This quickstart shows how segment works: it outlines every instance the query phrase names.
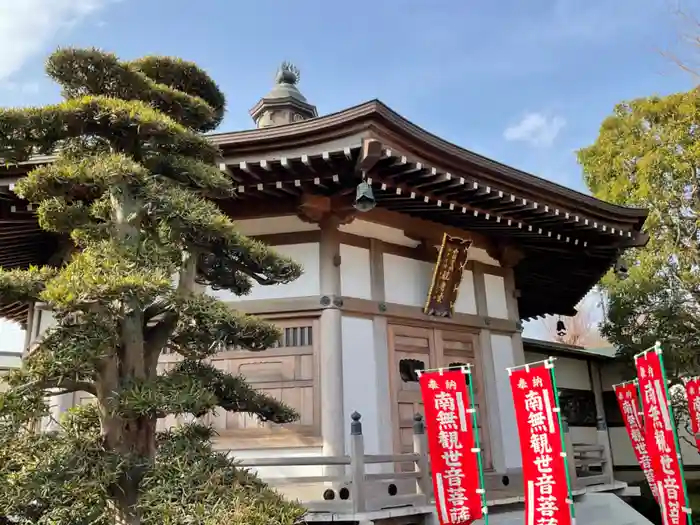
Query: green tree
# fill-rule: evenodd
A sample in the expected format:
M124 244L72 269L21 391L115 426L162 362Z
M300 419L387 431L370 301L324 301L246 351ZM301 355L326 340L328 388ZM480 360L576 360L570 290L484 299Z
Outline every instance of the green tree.
M645 226L650 238L647 247L626 252L627 279L620 279L611 272L602 282L606 298L606 315L600 331L618 350L627 363L631 364L633 355L653 345L656 340L662 340L667 369L672 379L677 381L683 375L700 373L700 212L700 89L693 90L667 96L642 98L619 104L603 123L596 143L579 151L578 156L587 185L596 197L617 204L649 208L650 214Z
M193 63L166 57L149 57L127 62L95 49L63 49L48 57L47 72L62 88L63 102L45 107L0 110L0 159L9 164L27 160L31 155L58 153L55 162L35 168L17 184L16 193L36 205L39 225L70 243L72 253L61 266L0 271L0 294L5 301L41 301L50 305L58 322L25 359L22 369L8 377L10 389L0 396L0 515L22 524L257 524L293 523L302 513L298 506L286 502L226 456L212 451L210 429L193 423L171 431L157 432L157 421L167 415L190 414L200 417L216 409L254 414L264 422L283 423L297 419L295 412L270 396L254 391L242 378L219 371L204 360L227 346L262 351L281 337L274 325L237 312L197 290L197 284L248 294L254 281L263 285L290 282L301 274L300 267L262 244L241 235L212 199L234 197L234 183L213 164L220 152L202 133L215 129L224 117L225 98L214 82ZM92 406L73 410L62 420L59 432L34 433L31 423L47 414L47 396L76 391L88 392L96 398ZM157 374L159 355L165 351L178 353L183 359L171 370Z

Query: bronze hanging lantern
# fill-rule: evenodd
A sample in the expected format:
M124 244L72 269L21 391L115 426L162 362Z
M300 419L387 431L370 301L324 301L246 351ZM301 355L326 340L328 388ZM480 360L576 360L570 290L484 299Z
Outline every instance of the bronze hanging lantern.
M372 210L376 205L376 200L371 186L365 179L357 186L354 207L361 212L366 212Z

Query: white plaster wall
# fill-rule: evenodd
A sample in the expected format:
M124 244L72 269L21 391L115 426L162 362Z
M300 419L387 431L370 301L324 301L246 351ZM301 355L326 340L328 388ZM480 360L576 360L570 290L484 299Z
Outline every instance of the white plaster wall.
M21 356L18 354L12 354L2 352L4 353L0 353L0 392L2 392L6 389L6 385L3 381L3 375L7 373L12 369L19 368L21 365Z
M7 370L15 368L19 368L21 365L21 354L0 353L0 370Z
M368 238L372 238L393 244L411 247L415 247L419 245L419 241L406 236L403 230L371 222L357 219L346 225L342 225L338 228L344 232ZM499 266L499 262L488 255L484 249L473 247L469 248L469 259L472 260L495 266ZM435 250L439 249L438 245Z
M361 220L355 220L350 223L339 227L339 230L345 233L356 235L362 237L380 240L392 244L410 247L416 247L421 243L406 236L402 230L383 225Z
M424 306L432 277L433 264L426 262L385 253L383 258L385 289L385 297L387 302L420 307Z
M613 461L614 466L638 466L631 442L626 430L624 427L613 427L609 429ZM696 447L692 444L694 440L685 430L678 428L679 440L682 456L683 464L687 466L696 466L700 465L700 455ZM689 439L691 443L686 442L682 437Z
M51 311L42 309L39 321L39 325L38 334L36 337L32 336L32 342L35 342L39 340L45 331L57 324L55 319Z
M250 449L238 451L234 450L228 450L228 455L238 460L265 458L296 458L317 457L322 456L322 447L309 447L307 448L291 448L287 449L283 448L275 449ZM263 478L273 480L277 478L309 476L323 476L323 466L276 466L274 467L264 467L250 468ZM222 450L214 442L214 449Z
M592 388L588 367L587 360L562 357L558 357L554 362L557 385L557 387L584 390L591 390ZM549 356L534 352L526 352L525 355L526 362L530 363L544 360Z
M340 267L341 273L341 292L343 296L365 299L371 299L370 253L368 249L349 245L341 244L340 249L341 263Z
M308 483L304 484L293 482L284 482L285 478L294 477L311 477L324 475L324 466L308 466L298 465L296 466L250 467L251 470L257 473L259 477L270 484L289 500L321 500L323 492L326 488L323 483ZM242 460L264 458L299 458L318 457L322 456L322 447L309 447L308 448L278 449L252 449L241 451L229 450L228 455L237 460Z
M469 270L464 270L463 275L454 309L456 312L477 315L477 309L474 285L474 279L473 272Z
M490 317L509 319L504 278L500 276L491 274L484 274L485 287L487 298L487 312Z
M555 363L555 370L557 383L558 387L586 390L592 389L588 369L587 360L573 358L557 357ZM525 359L527 363L538 362L548 358L548 355L537 352L525 352Z
M242 234L250 236L297 232L319 230L319 225L305 222L295 216L282 216L280 217L272 217L268 218L240 220L235 223L237 228Z
M386 253L383 256L385 288L385 297L387 302L411 306L423 307L427 299L435 264ZM477 314L475 297L473 273L465 270L455 305L455 312L473 314Z
M506 369L516 365L514 355L512 338L506 335L496 334L491 334L491 341L492 355L495 373L496 390L498 401L498 416L500 420L501 429L505 463L506 469L514 469L521 468L522 464L516 419L511 390L509 377ZM499 436L492 436L492 439L499 439Z
M377 377L377 364L374 346L373 323L371 319L349 316L343 316L342 320L343 366L343 413L346 435L350 434L350 416L355 410L361 414L365 449L367 454L380 454L380 432L391 432L391 426L382 421L378 401L379 393L375 378ZM346 453L350 453L350 440L346 439ZM387 454L391 451L382 451Z
M592 390L588 365L588 361L562 357L555 360L554 365L554 370L556 375L557 385L563 388L567 388L583 390Z
M73 406L76 395L78 394L73 393L56 396L47 397L51 414L51 418L46 417L41 421L41 429L56 429L56 423L50 419L58 421L61 414ZM32 333L30 339L30 346L39 341L47 330L57 325L56 320L51 311L39 307L35 307L34 319L35 325L32 329Z
M287 284L263 286L255 284L249 295L239 297L227 290L214 290L207 286L207 293L224 301L237 301L286 298L320 295L319 262L320 260L319 243L303 243L277 246L273 248L280 254L290 257L303 267L304 272L298 279Z

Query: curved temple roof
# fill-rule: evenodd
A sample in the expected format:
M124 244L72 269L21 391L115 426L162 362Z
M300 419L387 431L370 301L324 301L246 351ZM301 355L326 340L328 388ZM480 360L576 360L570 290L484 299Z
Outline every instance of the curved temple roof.
M493 242L497 247L515 247L523 256L514 268L521 318L528 318L546 314L572 315L576 304L614 263L623 249L646 244L647 236L641 232L648 211L613 205L502 164L456 146L416 126L379 101L375 100L332 114L290 124L209 136L223 152L220 167L239 183L235 207L222 201L221 206L238 214L245 210L275 209L280 213L295 213L304 194L334 196L351 194L364 172L373 185L378 208L412 217L428 228L440 227L465 230ZM52 161L52 157L38 157L17 168L6 168L0 179L0 265L8 268L47 263L57 245L55 237L40 231L32 211L12 193L10 184L34 165ZM24 323L27 306L15 304L0 308L0 315ZM374 158L368 158L367 143L373 143Z
M484 183L492 182L506 190L517 191L533 200L539 198L560 201L571 209L586 209L593 215L610 216L634 221L639 231L648 214L647 210L614 205L482 156L444 140L409 121L378 100L374 100L331 114L289 125L210 135L212 141L219 145L223 152L241 153L253 150L259 152L306 146L313 143L348 136L350 132L372 128L372 124L381 125L404 144L409 145L419 160L438 162L443 167L457 172L467 170L479 175Z

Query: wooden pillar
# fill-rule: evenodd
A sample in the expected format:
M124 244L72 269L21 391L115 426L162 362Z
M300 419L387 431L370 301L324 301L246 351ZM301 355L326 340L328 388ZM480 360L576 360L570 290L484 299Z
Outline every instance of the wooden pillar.
M25 333L25 338L23 352L23 356L26 356L32 343L33 333L34 335L35 311L35 302L29 303L27 317Z
M395 365L390 362L388 343L388 322L386 316L376 314L373 318L373 342L374 346L376 374L374 380L377 386L377 397L376 401L379 420L385 422L377 428L379 443L379 454L392 454L394 446L394 426L388 423L392 421L392 397L390 389L390 377L391 371L390 367ZM380 305L385 303L385 286L383 257L384 251L382 242L375 239L370 239L370 259L371 299ZM386 463L371 466L378 471L390 472L394 465Z
M499 391L497 383L498 379L497 375L504 372L495 369L493 351L491 340L491 330L485 328L480 330L479 337L480 365L481 364L488 418L491 460L494 471L500 473L506 473L505 455L499 405ZM482 317L488 317L487 296L484 274L482 267L476 266L473 272L475 299L478 315Z
M610 435L605 417L603 394L600 364L590 360L588 363L592 390L594 394L596 411L597 444L603 447L603 458L605 463L603 465L603 474L608 478L607 482L612 484L614 477L614 467L612 459Z
M324 307L320 319L320 383L321 405L321 427L323 442L323 455L328 456L338 456L345 455L343 399L342 329L342 313L339 307L342 303L340 265L340 245L337 219L331 215L320 222L321 233L320 244L320 290Z
M508 312L508 316L510 320L520 323L520 318L517 301L519 293L516 287L514 271L513 266L506 266L506 273L504 277L504 282ZM521 365L525 364L524 350L522 340L522 326L519 324L519 331L512 335L513 349L513 356L515 365Z

